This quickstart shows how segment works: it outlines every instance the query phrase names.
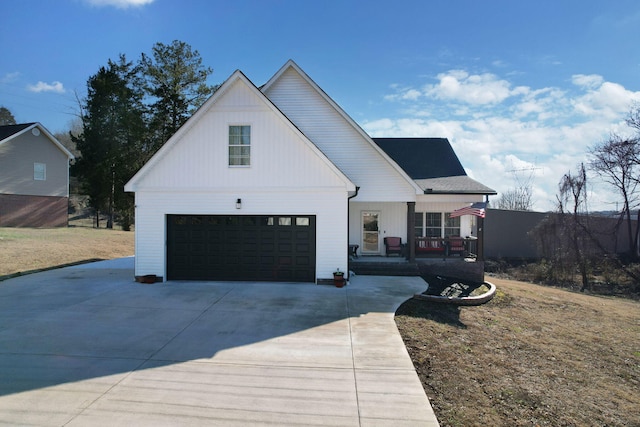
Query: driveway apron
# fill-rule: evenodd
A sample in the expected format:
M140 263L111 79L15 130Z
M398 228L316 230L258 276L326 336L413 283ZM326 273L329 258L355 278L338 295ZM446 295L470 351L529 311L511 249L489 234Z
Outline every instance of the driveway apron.
M303 426L316 425L345 426L438 426L437 421L394 322L394 312L403 301L427 288L420 277L356 276L346 288L300 283L196 282L175 281L148 285L133 282L133 257L41 272L0 282L0 424L17 425L93 426L110 425L205 425L236 426L259 425Z

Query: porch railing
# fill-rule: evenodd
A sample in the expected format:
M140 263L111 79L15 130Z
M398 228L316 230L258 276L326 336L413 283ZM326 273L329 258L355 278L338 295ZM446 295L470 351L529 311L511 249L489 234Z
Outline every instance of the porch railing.
M454 236L444 238L438 237L415 237L415 252L416 256L427 256L431 255L442 256L453 256L476 257L477 253L477 238L466 238Z

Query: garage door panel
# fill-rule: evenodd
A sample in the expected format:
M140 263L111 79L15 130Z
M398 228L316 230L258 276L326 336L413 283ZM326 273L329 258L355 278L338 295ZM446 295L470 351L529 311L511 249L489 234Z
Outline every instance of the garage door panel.
M311 261L309 257L305 256L298 256L295 258L295 262L296 266L307 266L311 265Z
M188 215L167 215L167 279L223 280L309 281L315 281L315 216L272 215L254 216Z

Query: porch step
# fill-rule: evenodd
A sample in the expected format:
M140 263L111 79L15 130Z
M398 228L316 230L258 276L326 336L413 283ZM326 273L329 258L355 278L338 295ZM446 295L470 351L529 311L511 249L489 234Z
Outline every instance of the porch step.
M358 261L356 262L350 262L349 269L358 275L396 276L420 276L420 272L417 263L401 262L386 262L364 261Z

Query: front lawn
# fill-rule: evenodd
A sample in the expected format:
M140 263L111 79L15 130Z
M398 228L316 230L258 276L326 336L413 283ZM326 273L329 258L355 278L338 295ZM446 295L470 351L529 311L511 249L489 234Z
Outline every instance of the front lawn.
M439 421L443 427L452 426L640 426L640 302L625 299L585 295L560 289L506 280L489 278L498 288L497 296L490 303L476 307L459 307L411 299L401 306L396 314L396 322Z
M33 270L96 259L109 259L134 255L134 233L116 230L100 229L85 227L53 228L49 229L27 228L10 228L2 227L0 231L0 277Z

